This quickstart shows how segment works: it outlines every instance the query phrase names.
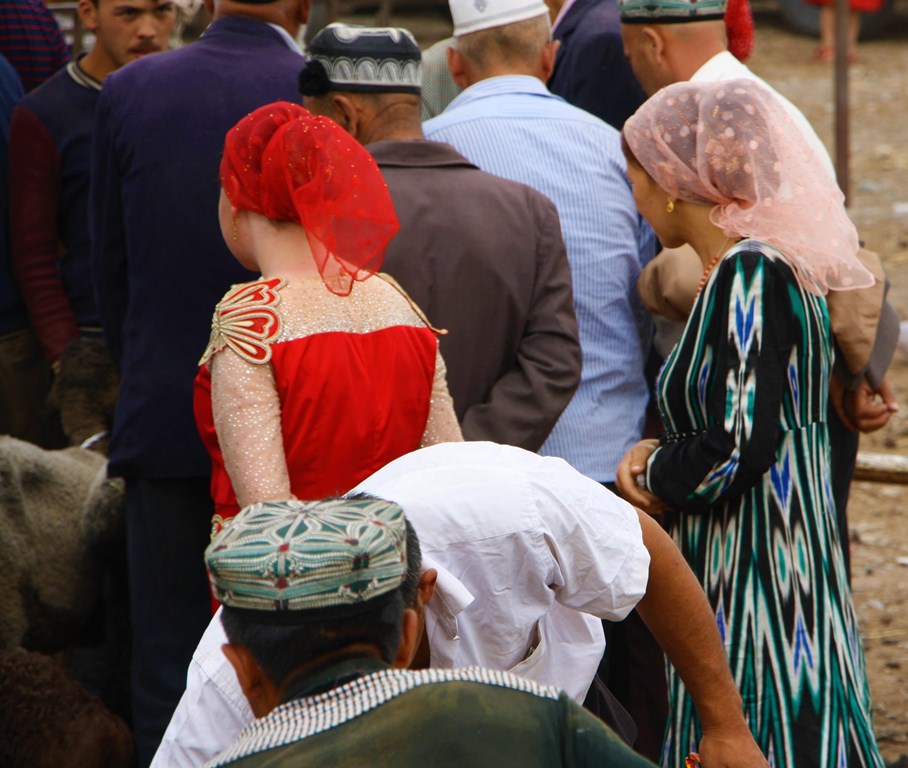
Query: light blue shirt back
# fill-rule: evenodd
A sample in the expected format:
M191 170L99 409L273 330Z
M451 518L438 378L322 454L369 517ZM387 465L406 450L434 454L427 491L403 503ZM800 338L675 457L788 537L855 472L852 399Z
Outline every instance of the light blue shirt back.
M562 457L584 474L601 482L614 481L617 463L642 434L648 392L643 372L650 344L650 322L637 297L636 282L641 269L653 255L655 242L651 228L638 216L627 176L618 132L599 119L551 94L538 79L526 76L502 76L479 81L459 95L441 115L423 124L427 139L449 143L485 171L529 185L549 197L557 207L572 272L574 297L583 355L583 368L580 386L539 453Z

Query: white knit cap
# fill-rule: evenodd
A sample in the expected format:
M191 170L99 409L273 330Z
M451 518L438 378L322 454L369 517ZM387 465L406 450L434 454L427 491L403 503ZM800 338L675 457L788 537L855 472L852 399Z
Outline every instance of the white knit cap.
M507 25L540 16L549 12L544 0L449 0L450 8L454 23L454 37L462 36L486 29Z

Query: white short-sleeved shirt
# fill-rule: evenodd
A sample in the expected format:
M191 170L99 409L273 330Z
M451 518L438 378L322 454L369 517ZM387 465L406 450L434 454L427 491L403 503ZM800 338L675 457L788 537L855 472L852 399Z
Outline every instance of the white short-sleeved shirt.
M693 82L716 82L740 78L752 80L760 83L776 96L795 124L799 127L805 138L813 148L818 158L834 179L835 169L828 151L811 124L800 110L790 101L736 58L727 50L715 55L700 67L689 80Z
M449 668L473 665L512 671L542 684L561 687L577 700L584 699L605 647L600 618L619 620L625 617L645 593L650 562L634 508L557 458L543 457L518 448L484 442L446 443L416 451L389 464L354 489L399 503L419 534L425 567L439 570L436 594L426 608L426 624L433 667ZM153 768L198 765L227 747L253 716L220 646L227 641L217 615L198 645L188 672L186 689L153 763Z

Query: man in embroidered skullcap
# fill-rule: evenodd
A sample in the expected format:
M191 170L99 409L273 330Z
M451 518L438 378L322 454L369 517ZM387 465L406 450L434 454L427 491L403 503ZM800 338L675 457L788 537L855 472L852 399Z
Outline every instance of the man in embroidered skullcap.
M581 358L568 263L557 212L552 202L530 187L483 172L448 144L425 140L420 123L419 100L421 77L420 50L410 33L402 29L356 27L333 23L314 36L299 83L306 107L315 114L331 117L362 143L375 158L388 185L401 228L387 248L383 269L398 281L434 325L449 331L439 341L456 414L466 440L490 440L536 450L543 444L576 389L581 376Z
M332 765L406 768L410 766L500 766L505 755L509 764L525 766L652 766L622 743L615 734L564 694L506 673L478 669L406 671L423 631L417 609L412 608L414 585L407 572L419 573L418 542L398 504L372 499L342 499L317 502L263 502L244 509L212 542L205 554L213 591L223 605L222 619L229 642L223 647L256 719L241 732L236 742L207 765L252 768L256 766Z
M517 674L534 684L562 689L578 703L599 683L593 679L605 644L599 616L621 621L635 604L646 618L707 721L721 720L700 745L700 752L716 766L755 768L763 764L744 718L715 620L702 589L659 524L561 460L512 447L477 441L441 444L400 457L351 491L351 499L367 493L392 500L403 508L418 535L423 556L421 566L413 533L408 531L408 585L404 601L424 616L426 629L411 667L447 670L476 666ZM222 648L227 640L219 613L215 615L201 640L186 675L187 687L156 756L152 768L194 768L227 748L254 717ZM627 739L634 740L626 723L612 717Z

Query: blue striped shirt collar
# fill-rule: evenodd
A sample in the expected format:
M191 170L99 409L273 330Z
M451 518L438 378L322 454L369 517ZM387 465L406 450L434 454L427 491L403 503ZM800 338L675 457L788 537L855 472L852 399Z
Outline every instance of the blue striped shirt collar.
M551 93L542 81L535 77L526 75L503 75L489 78L479 81L466 89L453 100L449 106L449 110L481 99L500 95L520 93L547 97L561 101L561 98Z

